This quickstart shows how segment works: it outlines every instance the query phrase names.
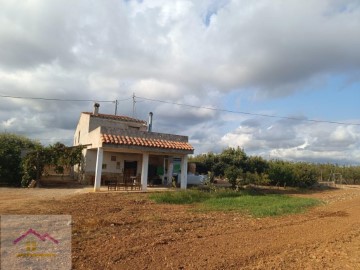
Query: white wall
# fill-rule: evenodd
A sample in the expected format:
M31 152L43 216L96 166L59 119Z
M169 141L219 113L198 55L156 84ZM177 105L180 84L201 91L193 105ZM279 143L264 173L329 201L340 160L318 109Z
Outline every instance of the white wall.
M124 161L137 161L137 173L141 173L142 159L142 155L133 154L129 154L113 152L106 152L105 150L103 160L103 164L106 164L106 169L103 169L103 172L114 173L122 173L123 171L124 165ZM112 161L111 159L112 155L116 157L116 161ZM117 168L117 162L120 162L120 168Z
M85 167L85 173L91 172L95 172L96 163L97 155L97 150L87 150L85 149L83 153L85 158L84 163Z

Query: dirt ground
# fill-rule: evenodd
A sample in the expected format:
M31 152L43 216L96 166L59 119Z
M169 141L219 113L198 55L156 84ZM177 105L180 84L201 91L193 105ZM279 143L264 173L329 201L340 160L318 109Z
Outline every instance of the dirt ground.
M343 189L319 191L294 195L321 199L325 203L302 214L271 218L253 218L240 213L200 212L189 211L194 206L158 205L149 200L147 194L110 192L93 193L86 189L16 189L0 188L0 214L71 214L73 219L72 236L72 261L74 269L360 269L360 187L349 187Z

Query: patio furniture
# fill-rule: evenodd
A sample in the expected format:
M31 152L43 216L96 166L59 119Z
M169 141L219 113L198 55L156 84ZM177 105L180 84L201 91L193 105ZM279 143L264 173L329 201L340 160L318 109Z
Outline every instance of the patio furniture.
M114 180L109 180L107 181L108 191L113 190L113 191L128 190L140 190L142 189L141 180L141 175L137 175L139 176L124 176L122 180L124 181Z

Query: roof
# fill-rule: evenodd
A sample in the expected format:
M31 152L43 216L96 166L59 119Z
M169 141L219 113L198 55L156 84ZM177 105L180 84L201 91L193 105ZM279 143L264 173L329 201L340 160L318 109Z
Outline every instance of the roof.
M84 112L82 113L87 114L91 116L92 117L96 117L106 119L122 121L129 122L134 122L142 124L147 124L146 121L134 118L133 118L126 116L116 115L104 114L100 114L94 115L93 113L89 112Z
M117 135L107 134L102 134L101 138L103 143L108 144L112 144L132 146L137 146L153 148L180 150L187 150L192 151L195 149L188 142L184 142L174 141L159 139L148 138L134 137Z

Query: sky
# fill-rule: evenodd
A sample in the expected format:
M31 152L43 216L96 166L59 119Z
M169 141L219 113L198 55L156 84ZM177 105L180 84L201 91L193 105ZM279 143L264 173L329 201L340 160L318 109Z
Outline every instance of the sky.
M217 153L229 146L243 148L248 155L257 155L268 159L345 164L360 165L360 110L358 105L360 98L360 2L356 0L315 0L309 1L287 0L192 0L151 0L135 1L111 0L105 1L83 0L0 0L0 132L17 133L39 141L46 145L59 141L71 145L80 113L93 110L94 101L100 102L100 113L115 114L115 100L119 100L117 113L147 120L150 110L154 113L153 131L183 135L187 135L197 154L211 151ZM57 100L26 99L28 98L61 99ZM63 100L89 100L85 101L67 101Z

